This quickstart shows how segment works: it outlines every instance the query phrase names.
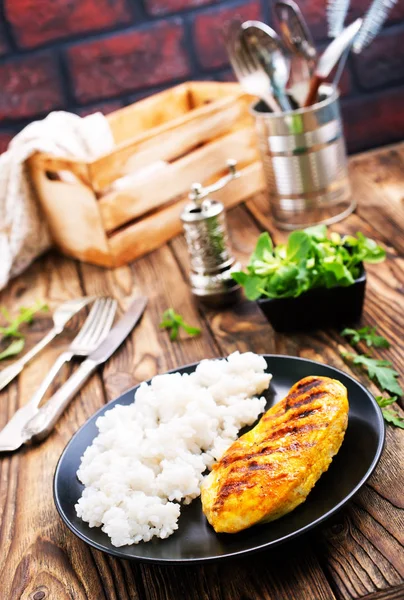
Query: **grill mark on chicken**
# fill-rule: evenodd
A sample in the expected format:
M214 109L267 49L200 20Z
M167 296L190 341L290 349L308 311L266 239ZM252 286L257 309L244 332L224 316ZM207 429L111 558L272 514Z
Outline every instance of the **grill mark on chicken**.
M314 408L313 409L309 409L297 414L296 417L296 418L301 419L306 417L318 411L318 409Z
M300 394L304 393L308 391L314 387L322 383L322 380L318 378L314 378L310 380L312 381L307 382L306 380L303 380L297 383L294 387Z
M240 494L246 490L256 486L256 482L249 482L245 480L239 480L237 481L231 482L224 484L218 492L216 500L212 508L214 511L220 509L223 504L228 496L233 495ZM273 482L277 480L284 479L287 477L287 473L280 473L270 479ZM268 468L264 465L257 465L253 470L263 470Z
M214 506L223 504L223 502L229 495L240 494L243 490L254 487L255 483L251 482L247 482L243 480L238 480L240 481L230 482L223 485L218 494L217 500Z
M301 394L289 396L287 401L285 405L285 412L290 411L288 410L294 409L309 403L326 395L327 395L327 391L317 391L319 392L314 391L310 392L305 396L301 399ZM290 400L293 400L300 397L300 400L292 403Z
M221 466L226 467L232 465L240 461L248 461L257 457L269 456L271 454L279 452L284 452L300 450L304 448L309 448L315 445L311 442L300 443L292 440L289 444L286 444L280 447L274 447L266 446L263 448L259 448L257 451L248 453L241 455L232 455L226 456L221 459ZM235 466L229 470L229 473L239 470L239 466ZM249 464L258 464L257 461L252 460Z

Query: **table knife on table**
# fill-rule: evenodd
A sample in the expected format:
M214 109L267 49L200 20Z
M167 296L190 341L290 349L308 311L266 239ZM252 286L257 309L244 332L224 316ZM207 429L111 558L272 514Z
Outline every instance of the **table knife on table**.
M146 297L139 297L131 305L124 315L112 329L102 343L98 346L61 387L38 412L34 417L24 423L16 422L14 428L5 427L0 433L0 451L14 451L27 441L44 439L50 432L60 416L71 400L84 384L97 367L107 361L126 338L140 319L146 307L148 301Z

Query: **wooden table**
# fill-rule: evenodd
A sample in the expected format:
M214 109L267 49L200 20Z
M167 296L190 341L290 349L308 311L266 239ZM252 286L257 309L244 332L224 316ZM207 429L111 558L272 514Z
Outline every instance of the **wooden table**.
M110 271L71 260L52 252L40 259L2 293L0 303L13 310L43 298L52 308L68 298L92 294L108 294L115 297L123 310L139 293L149 295L150 303L140 325L112 359L85 386L58 423L52 435L43 443L0 458L0 600L105 600L203 600L327 600L360 598L368 600L404 599L404 432L388 425L386 444L380 464L368 483L336 517L312 533L288 545L238 560L195 567L150 566L113 559L81 543L62 523L52 501L52 477L58 457L76 429L101 406L144 379L186 363L225 355L236 350L295 355L316 359L351 372L339 355L338 344L346 344L335 329L306 335L276 335L253 303L245 302L222 312L196 309L187 286L187 254L182 236L165 246L127 267ZM359 207L356 213L334 228L342 233L361 231L381 241L387 247L388 261L368 267L368 283L363 324L375 325L392 343L391 349L376 354L392 361L399 372L404 364L402 290L404 279L404 234L404 144L355 157L351 162L352 181ZM245 263L261 230L268 229L277 242L286 236L272 227L264 194L229 212L228 218L234 252ZM30 397L55 358L73 335L70 330L22 372L22 376L1 394L0 427ZM200 324L203 336L174 343L157 327L163 310L172 306L191 323ZM29 332L29 345L36 343L51 326L50 314L37 319ZM368 385L368 379L357 371L353 374ZM64 372L57 385L68 376Z

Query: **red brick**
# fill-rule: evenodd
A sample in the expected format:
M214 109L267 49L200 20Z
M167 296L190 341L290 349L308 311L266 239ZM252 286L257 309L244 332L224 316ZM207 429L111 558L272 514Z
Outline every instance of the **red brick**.
M149 14L154 15L162 15L177 12L182 10L201 6L217 2L217 0L145 0L146 9Z
M211 9L196 16L194 22L194 38L199 61L202 67L207 69L214 68L219 68L228 65L228 59L223 38L223 32L227 24L238 17L243 20L260 18L260 3L256 0L235 6Z
M222 73L218 76L218 80L220 81L227 82L232 82L232 83L237 81L236 77L233 71L231 70L226 70L226 71Z
M83 107L76 110L77 114L83 117L90 115L96 112L100 112L105 115L110 113L121 108L122 106L122 102L118 100L114 100L114 101L98 103Z
M357 78L361 86L366 89L370 89L380 86L387 86L404 80L404 45L402 41L404 33L401 31L392 33L387 31L381 34L361 53L353 57Z
M188 60L183 47L183 30L180 20L167 21L145 29L127 32L101 40L81 44L70 48L68 54L76 97L79 102L88 102L119 95L185 77L190 71Z
M6 151L9 143L14 136L14 134L7 132L0 132L0 154Z
M43 53L32 57L26 57L6 62L0 65L0 120L27 118L45 114L52 110L63 106L63 98L59 82L57 65L51 55Z
M317 39L322 39L327 37L326 5L326 0L300 0L299 6L309 26L312 35ZM352 0L352 3L356 1Z
M393 142L400 141L404 138L404 112L402 108L404 101L404 87L401 87L362 97L344 100L342 110L346 137L349 151L354 152Z
M14 34L20 47L31 48L47 42L86 32L96 31L122 24L130 23L132 17L127 0L5 0L5 14L13 29Z
M9 49L8 46L7 40L6 40L2 26L0 24L0 56L1 56L7 53Z
M345 68L342 75L339 83L338 86L340 93L341 97L344 97L348 95L351 91L352 84L351 83L351 74L347 65Z

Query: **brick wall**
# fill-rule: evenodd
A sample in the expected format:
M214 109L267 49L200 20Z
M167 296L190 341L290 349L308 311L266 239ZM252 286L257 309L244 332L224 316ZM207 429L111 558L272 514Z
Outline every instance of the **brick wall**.
M270 23L270 0L0 0L0 150L5 148L11 136L33 119L40 118L55 109L69 110L84 115L99 109L106 113L154 92L188 79L207 79L228 80L232 77L221 37L222 24L236 15L246 18L261 18ZM347 71L341 83L343 111L349 150L355 151L401 140L404 135L404 5L402 0L393 10L384 31L368 50L350 59ZM300 5L321 49L326 43L325 0L300 0ZM359 15L369 4L368 0L352 0L351 17Z

